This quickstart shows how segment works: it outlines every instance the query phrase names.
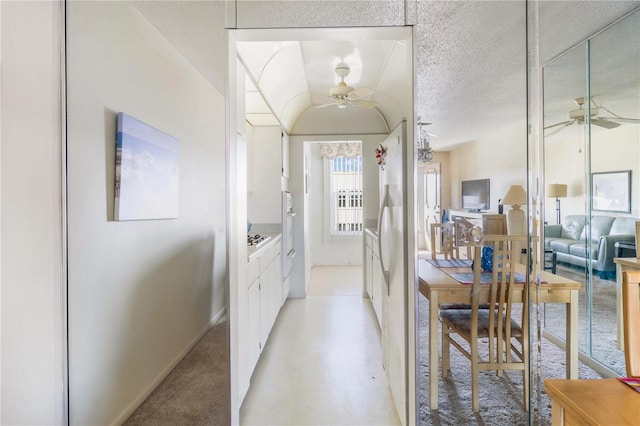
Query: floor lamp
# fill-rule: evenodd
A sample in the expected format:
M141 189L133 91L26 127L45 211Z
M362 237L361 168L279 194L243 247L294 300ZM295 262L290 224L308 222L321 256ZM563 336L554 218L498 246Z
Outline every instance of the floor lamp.
M526 204L527 204L527 195L523 185L511 185L502 199L502 205L511 205L511 209L507 213L507 233L510 235L525 235L525 212L519 207Z
M561 220L560 198L563 198L567 196L567 184L546 184L546 197L552 198L556 198L556 206L557 224L560 224Z

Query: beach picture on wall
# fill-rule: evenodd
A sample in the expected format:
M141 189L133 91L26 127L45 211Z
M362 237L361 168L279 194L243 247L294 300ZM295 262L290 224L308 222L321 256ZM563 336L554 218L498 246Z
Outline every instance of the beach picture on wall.
M120 221L132 220L169 219L178 217L179 183L179 140L128 115L121 112L117 117L115 190L115 204L114 219Z

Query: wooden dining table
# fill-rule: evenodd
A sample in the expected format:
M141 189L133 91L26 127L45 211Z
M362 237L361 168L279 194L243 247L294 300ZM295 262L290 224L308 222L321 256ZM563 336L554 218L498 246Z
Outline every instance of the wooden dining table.
M546 391L552 402L552 426L567 426L574 425L578 426L591 425L605 426L612 425L620 426L627 425L640 425L640 393L616 378L607 379L573 380L549 379L544 380Z
M451 267L437 266L422 258L419 262L419 292L429 300L429 350L430 404L431 409L438 409L439 355L439 342L438 323L439 305L445 303L470 303L472 286L468 283L463 283L452 277L449 273L471 272L470 267ZM575 380L578 376L578 296L582 283L545 271L540 271L540 284L531 283L529 295L531 302L535 304L558 303L566 305L566 378ZM525 265L517 265L516 272L525 274ZM488 302L488 292L482 293L480 302ZM516 297L522 298L524 287L522 284L522 290L514 292ZM442 266L445 262L435 261Z

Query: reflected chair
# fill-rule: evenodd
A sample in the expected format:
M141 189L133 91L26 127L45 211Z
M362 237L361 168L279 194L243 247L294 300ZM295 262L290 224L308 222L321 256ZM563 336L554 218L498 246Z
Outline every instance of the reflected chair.
M457 247L455 246L454 241L453 226L449 223L432 223L430 226L431 236L430 234L431 242L431 255L434 260L437 258L438 251L436 243L438 236L441 240L441 243L439 252L444 255L444 258L448 260L459 258L459 252Z
M502 214L482 214L482 221L483 233L489 235L507 235L507 226L506 215Z
M450 365L450 346L454 347L471 361L471 369L472 407L474 412L479 412L479 370L495 370L500 377L505 370L519 370L523 372L523 407L527 412L529 408L529 339L528 314L528 292L524 283L515 281L516 275L516 265L520 259L519 247L525 247L527 243L527 235L485 235L481 244L485 246L489 245L493 246L493 273L482 275L480 262L474 262L470 309L452 309L439 311L442 324L442 374L446 379ZM479 339L487 339L486 353L479 355ZM474 246L475 259L480 259L482 246ZM487 302L496 309L482 309L481 305ZM460 341L455 336L462 338L466 343Z
M622 292L624 335L624 346L626 371L627 377L640 377L640 333L637 331L640 326L640 271L624 271L622 279Z

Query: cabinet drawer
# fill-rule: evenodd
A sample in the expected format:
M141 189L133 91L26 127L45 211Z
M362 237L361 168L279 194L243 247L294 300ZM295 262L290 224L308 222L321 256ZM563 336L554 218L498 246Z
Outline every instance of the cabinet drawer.
M257 280L260 274L260 259L254 259L248 266L248 282L250 285L255 281Z
M262 274L268 267L272 262L274 258L274 255L275 249L273 245L270 245L269 247L265 249L264 253L260 256L260 274Z
M274 242L274 258L277 256L281 254L281 248L282 246L280 237L278 237Z

